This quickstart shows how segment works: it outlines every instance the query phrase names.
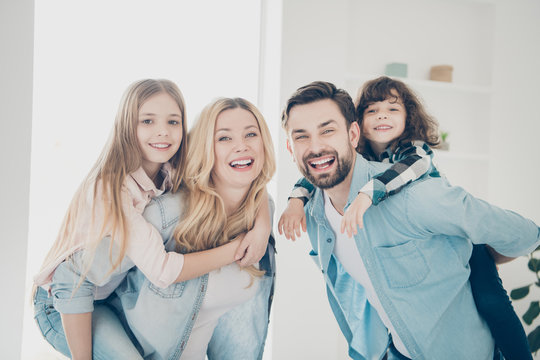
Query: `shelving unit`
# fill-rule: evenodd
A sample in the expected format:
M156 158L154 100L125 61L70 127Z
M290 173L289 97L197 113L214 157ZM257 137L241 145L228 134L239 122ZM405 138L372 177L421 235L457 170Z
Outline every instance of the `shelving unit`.
M492 89L488 86L478 85L466 85L425 80L402 78L397 78L411 87L422 100L429 113L435 117L439 123L440 129L449 133L448 140L450 144L450 150L435 150L434 161L438 168L449 180L454 185L462 186L474 195L487 200L489 195L487 186L490 160L489 147L489 127ZM344 87L353 97L357 96L358 90L364 82L375 78L383 74L359 75L348 74L344 81Z
M473 0L451 1L413 0L405 4L398 0L384 0L376 2L360 0L349 2L349 47L347 67L344 71L341 85L355 98L362 84L383 74L386 64L396 62L407 63L409 76L400 79L412 88L422 100L427 110L439 123L439 130L449 133L450 151L436 151L433 159L452 184L462 186L474 195L489 200L490 128L493 91L491 82L492 78L493 29L495 22L494 4L489 1L477 1ZM430 66L450 63L454 67L453 82L428 81ZM431 8L433 16L427 17L415 10L421 7L429 14ZM384 25L384 32L375 30ZM409 26L413 22L424 26ZM382 18L372 14L385 14Z

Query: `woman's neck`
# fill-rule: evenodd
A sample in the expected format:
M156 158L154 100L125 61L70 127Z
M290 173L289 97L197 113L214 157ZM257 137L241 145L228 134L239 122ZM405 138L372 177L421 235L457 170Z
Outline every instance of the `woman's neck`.
M250 188L233 188L227 187L227 188L219 186L219 184L215 184L215 188L217 193L219 194L222 199L224 203L227 217L231 216L235 212L237 211L244 199L249 189Z

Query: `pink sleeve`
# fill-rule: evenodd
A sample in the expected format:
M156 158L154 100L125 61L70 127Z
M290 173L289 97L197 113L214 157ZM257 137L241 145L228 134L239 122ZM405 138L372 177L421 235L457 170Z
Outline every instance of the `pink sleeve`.
M148 222L144 218L142 214L144 207L138 206L137 201L128 191L123 191L122 195L123 203L123 209L126 219L129 233L129 237L126 250L126 254L141 271L148 278L150 282L159 287L164 288L174 283L182 269L184 261L184 255L179 253L166 251L164 245L163 240L158 230Z

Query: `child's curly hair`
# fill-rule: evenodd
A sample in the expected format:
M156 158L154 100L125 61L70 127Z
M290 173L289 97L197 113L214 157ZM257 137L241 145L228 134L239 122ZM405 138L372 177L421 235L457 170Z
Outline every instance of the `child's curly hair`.
M406 119L405 128L402 134L389 145L392 150L404 143L420 140L431 146L435 146L439 144L438 123L432 116L428 114L418 96L404 82L384 76L381 77L368 81L364 84L357 98L356 105L356 114L358 123L361 130L365 110L372 103L389 99L391 102L401 100L406 110ZM371 146L363 140L357 150L362 153L372 153ZM394 94L391 90L395 90Z

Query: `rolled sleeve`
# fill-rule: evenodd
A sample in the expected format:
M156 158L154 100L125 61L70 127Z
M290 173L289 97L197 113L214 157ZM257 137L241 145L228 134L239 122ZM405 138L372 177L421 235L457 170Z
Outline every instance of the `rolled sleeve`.
M50 288L51 293L53 297L53 303L55 308L59 313L66 314L72 314L92 312L94 308L94 303L95 285L86 280L82 281L79 287L80 275L75 269L73 265L68 260L63 262L56 268Z

